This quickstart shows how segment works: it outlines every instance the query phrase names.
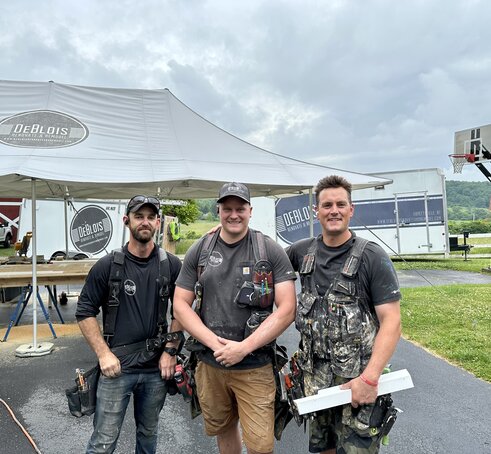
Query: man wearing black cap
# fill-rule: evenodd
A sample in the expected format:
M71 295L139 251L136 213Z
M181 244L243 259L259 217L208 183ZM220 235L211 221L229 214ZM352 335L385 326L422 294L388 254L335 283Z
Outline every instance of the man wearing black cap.
M78 300L76 315L80 328L87 341L98 357L101 373L98 384L96 409L94 417L94 430L87 447L87 453L112 453L115 449L131 393L133 394L136 429L136 453L155 453L157 444L157 428L159 415L164 403L168 388L167 380L173 378L176 361L176 345L167 344L164 349L158 348L148 351L145 341L155 339L159 331L165 333L167 329L166 314L162 315L167 304L168 296L173 299L174 285L181 267L181 262L177 257L161 250L154 242L154 236L160 225L160 204L157 198L145 196L134 196L128 203L123 221L129 230L129 242L118 252L114 252L100 259L91 270ZM164 287L162 273L163 266L169 270L170 283ZM104 336L96 318L102 308L104 323ZM181 330L178 321L172 320L170 332ZM116 310L110 308L115 300L120 302ZM115 280L115 268L120 273Z
M243 439L249 454L273 452L275 382L269 350L263 347L275 340L293 322L295 310L294 272L286 253L272 239L248 228L252 210L249 190L243 183L224 183L217 201L221 228L214 233L207 235L193 245L186 255L176 286L174 302L174 314L185 329L206 348L200 353L196 374L196 383L207 434L216 437L220 454L239 454L243 451L239 429L239 417ZM191 308L196 296L198 303L198 312Z

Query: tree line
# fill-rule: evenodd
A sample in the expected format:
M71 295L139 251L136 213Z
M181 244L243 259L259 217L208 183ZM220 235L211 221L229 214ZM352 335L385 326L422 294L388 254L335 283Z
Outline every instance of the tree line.
M446 186L447 208L449 220L468 221L475 221L486 220L491 221L491 183L485 182L447 181Z

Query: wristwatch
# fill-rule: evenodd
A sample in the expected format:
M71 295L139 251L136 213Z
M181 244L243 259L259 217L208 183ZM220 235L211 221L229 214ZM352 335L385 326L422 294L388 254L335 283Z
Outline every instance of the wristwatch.
M177 349L174 347L164 347L164 352L165 352L172 356L176 356L177 353Z

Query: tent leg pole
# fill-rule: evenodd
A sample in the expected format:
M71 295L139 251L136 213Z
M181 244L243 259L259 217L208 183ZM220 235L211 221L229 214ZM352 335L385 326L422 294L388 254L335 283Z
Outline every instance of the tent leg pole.
M34 293L32 298L33 306L33 341L32 345L22 345L17 348L15 352L15 356L22 357L43 356L49 354L53 349L54 345L49 342L45 342L38 344L37 339L37 300L36 295L38 295L37 280L37 249L36 218L36 179L31 178L32 200L32 251L32 288ZM52 333L56 339L56 336L51 324L49 323Z

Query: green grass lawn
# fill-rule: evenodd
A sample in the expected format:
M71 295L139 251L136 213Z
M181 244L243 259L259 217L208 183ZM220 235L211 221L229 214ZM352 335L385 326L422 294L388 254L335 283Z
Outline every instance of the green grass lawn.
M401 313L404 337L419 344L452 363L461 367L486 381L491 382L491 285L453 285L451 286L408 288L402 289Z
M181 225L181 239L176 245L176 255L184 255L194 242L202 236L212 228L216 226L219 223L215 221L198 221L189 225ZM190 235L193 238L189 238Z
M184 239L188 234L188 233L192 231L196 233L200 237L202 236L213 227L214 227L220 223L216 221L200 221L202 220L196 222L189 225L181 225L181 235Z
M489 245L491 244L491 234L488 235L490 236L482 237L473 237L471 234L467 240L466 239L467 244L474 245L486 244ZM463 244L463 237L459 237L459 244Z
M468 261L461 258L451 258L447 259L443 258L427 257L412 257L410 258L405 258L404 261L398 258L394 258L392 259L394 266L397 270L424 269L444 270L446 269L460 271L481 272L483 268L487 268L491 266L491 258L475 258L469 257Z
M408 288L402 289L401 313L404 337L421 345L437 355L491 383L491 285L453 285L451 286ZM467 261L461 257L441 258L412 258L405 261L393 259L394 266L398 270L423 269L449 270L478 272L491 267L491 258L474 258L470 255Z
M6 248L0 247L0 257L6 257L10 256L15 255L14 247Z

